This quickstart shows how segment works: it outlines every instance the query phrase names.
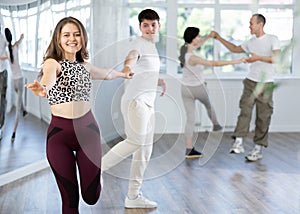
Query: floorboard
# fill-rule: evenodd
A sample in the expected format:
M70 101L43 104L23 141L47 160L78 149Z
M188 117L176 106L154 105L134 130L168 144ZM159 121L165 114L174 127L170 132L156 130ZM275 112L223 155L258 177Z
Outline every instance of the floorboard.
M300 133L271 133L269 147L263 150L263 159L252 163L245 161L244 154L234 155L228 153L232 140L229 133L216 134L208 133L199 133L195 138L195 148L206 151L203 159L186 160L184 156L184 149L183 136L176 134L157 135L154 146L152 158L146 173L142 189L145 196L158 202L158 209L124 209L124 200L128 183L128 173L130 158L120 164L104 174L104 188L99 201L93 206L89 206L80 200L80 213L87 214L103 213L108 214L144 214L148 213L155 214L213 214L217 213L240 214L248 213L275 214L300 214ZM59 214L61 205L60 198L52 172L47 168L37 173L25 177L9 184L0 187L0 214ZM245 140L246 153L253 148L251 133ZM16 141L12 147L9 143L1 143L1 148L6 147L16 148L20 141ZM102 146L104 153L117 142L111 142ZM212 140L221 138L219 143ZM40 153L45 152L40 149Z
M5 124L3 128L3 137L0 143L0 175L10 172L17 169L28 165L41 160L45 159L45 143L46 143L45 139L47 127L49 125L42 120L37 118L29 113L25 118L20 117L19 124L17 129L15 141L12 144L11 140L11 136L13 131L15 113L14 108L10 113L6 114Z

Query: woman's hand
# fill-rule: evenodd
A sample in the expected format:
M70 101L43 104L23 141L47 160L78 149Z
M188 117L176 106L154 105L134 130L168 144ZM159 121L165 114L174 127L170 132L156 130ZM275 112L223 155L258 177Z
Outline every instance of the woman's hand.
M47 94L46 87L41 84L41 83L36 80L35 79L33 83L31 83L25 84L25 87L31 90L34 94L38 96L45 97Z
M238 60L241 62L239 63L248 63L248 58L242 58Z
M167 89L167 85L165 80L161 79L159 79L158 82L158 86L162 87L162 91L160 95L160 96L164 96Z
M209 35L210 38L218 39L220 37L218 33L215 31L211 31Z
M246 59L248 63L252 63L256 61L259 61L260 59L260 57L254 53L250 53L250 57Z

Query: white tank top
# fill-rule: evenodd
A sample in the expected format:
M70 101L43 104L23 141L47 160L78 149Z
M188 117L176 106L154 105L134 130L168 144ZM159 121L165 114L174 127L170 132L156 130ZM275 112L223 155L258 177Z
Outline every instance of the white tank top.
M10 65L12 73L12 77L15 81L15 79L19 79L23 77L23 73L22 72L19 64L19 60L18 49L19 49L17 45L14 45L12 48L14 59L14 61L12 65L10 58L9 60ZM8 51L8 56L10 57L10 55Z
M204 79L202 75L202 72L204 68L204 66L200 64L198 64L194 66L189 65L188 62L190 57L194 55L194 54L190 52L185 54L185 64L182 70L183 71L182 78L182 84L188 86L197 86L203 84L205 80Z

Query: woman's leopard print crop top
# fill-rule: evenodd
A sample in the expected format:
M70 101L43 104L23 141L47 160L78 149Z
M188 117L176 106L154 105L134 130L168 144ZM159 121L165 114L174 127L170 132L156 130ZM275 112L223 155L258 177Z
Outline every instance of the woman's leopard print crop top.
M55 85L51 89L47 91L47 96L49 104L52 105L58 104L75 101L90 101L90 96L92 84L90 76L90 73L86 70L84 66L77 61L73 62L67 60L63 60L60 62L61 66L61 71L57 78Z

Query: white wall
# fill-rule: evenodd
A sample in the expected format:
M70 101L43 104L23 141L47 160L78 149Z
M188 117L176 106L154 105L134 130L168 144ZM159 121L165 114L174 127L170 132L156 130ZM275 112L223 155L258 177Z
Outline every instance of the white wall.
M274 112L272 118L270 129L270 132L291 132L300 131L300 107L299 109L300 100L296 97L299 90L300 79L293 79L287 78L285 79L279 79L275 80L281 85L274 91ZM217 116L221 123L225 127L225 131L233 131L236 124L238 113L239 115L239 100L243 87L242 83L243 79L239 78L228 78L219 80L207 78L207 80L210 97L216 112ZM166 77L168 91L165 97L158 97L156 104L157 117L156 130L157 133L182 133L184 129L186 117L180 93L180 81L174 78ZM196 121L195 131L200 131L211 130L211 125L204 107L199 103L198 103L200 107L198 113L195 117ZM254 116L250 128L252 131L254 127Z
M128 1L122 0L117 1L113 0L108 0L102 1L94 0L92 3L93 10L92 19L93 21L92 26L92 38L90 38L92 50L91 51L93 58L91 59L93 64L99 67L108 67L120 70L123 64L128 48L127 49L129 30L128 20L123 18L128 16L128 11L125 4ZM117 130L119 125L122 126L122 117L120 113L120 95L118 94L122 92L123 79L115 79L117 80L103 81L94 81L93 100L93 108L95 116L99 124L101 131L102 141L108 141L118 136Z
M104 141L109 141L123 133L123 122L119 107L122 93L123 80L113 80L115 84L109 81L94 82L94 87L93 110L101 129L101 133ZM270 132L300 132L300 112L298 95L300 79L295 79L287 78L275 80L281 85L274 91L274 112L271 123ZM182 133L184 129L186 119L180 91L180 80L166 75L161 77L167 81L167 94L163 97L157 96L156 103L156 133ZM225 127L225 131L233 131L239 112L238 104L242 90L242 79L238 78L216 80L208 77L207 81L210 97L216 111L217 116L221 123ZM35 96L29 91L25 90L26 104L26 109L37 117L49 122L50 118L50 108L45 98L40 98ZM200 103L200 107L198 113L195 117L196 121L195 131L200 131L211 130L211 124L204 109ZM26 81L31 82L36 78L37 73L32 71L24 71ZM251 126L251 131L255 127L252 119ZM119 84L120 88L114 86Z

